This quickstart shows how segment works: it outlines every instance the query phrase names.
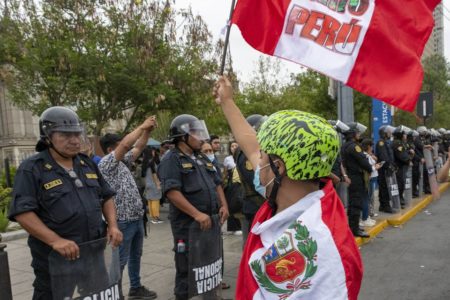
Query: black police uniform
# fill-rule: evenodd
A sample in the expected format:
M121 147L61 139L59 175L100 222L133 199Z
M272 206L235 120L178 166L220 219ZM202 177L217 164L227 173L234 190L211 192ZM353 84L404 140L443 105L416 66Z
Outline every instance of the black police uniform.
M405 205L405 201L403 197L403 194L405 186L406 174L410 161L409 150L405 147L405 143L399 139L395 139L392 143L392 149L394 153L395 162L398 168L397 173L396 171L397 182L399 190L400 202L402 206Z
M179 148L174 148L163 157L157 170L158 176L161 182L161 188L164 196L171 190L179 190L184 196L197 210L210 216L218 213L219 209L219 200L216 189L218 185L221 185L221 180L213 165L205 155L197 154L193 157L186 155ZM174 291L177 299L188 299L188 272L189 230L191 223L196 221L192 217L184 213L171 203L169 216L172 230L174 244L176 272L175 285ZM186 245L186 251L182 253L177 253L177 242L182 239Z
M360 231L359 224L364 197L367 197L368 193L364 179L364 171L368 172L372 172L372 167L363 152L360 146L352 140L348 140L342 147L342 153L343 163L351 182L348 188L348 207L347 212L349 220L349 225L353 233L356 234Z
M390 205L389 192L388 190L386 177L392 175L396 167L393 158L393 153L391 147L387 143L385 139L381 139L377 142L375 151L379 161L383 161L385 162L382 166L378 171L379 198L380 204L379 210L381 211L392 212L392 209Z
M16 174L13 191L13 198L9 214L10 221L15 221L15 216L27 212L33 211L46 226L63 238L74 241L78 244L101 238L106 235L105 224L102 219L102 207L106 200L111 198L115 193L103 178L97 167L87 156L80 154L73 159L73 169L83 186L78 188L74 180L51 156L47 149L23 161ZM33 299L52 299L48 257L52 248L36 238L30 235L28 241L32 256L32 265L36 278L33 285L35 289Z
M427 167L425 162L423 165L423 189L425 194L431 194L431 188L430 188L428 172ZM416 145L416 149L422 153L424 158L424 146L429 144L430 146L431 142L427 136L421 135L420 136L418 140L417 138L418 143Z
M242 211L248 223L247 234L251 228L252 223L255 215L264 201L264 198L260 194L256 192L253 182L254 177L254 173L252 165L243 152L238 148L235 153L235 159L238 172L245 191L245 196L242 207Z
M341 164L342 162L341 155L339 154L336 159L332 167L331 173L340 178L340 181L343 182L344 180L341 169ZM337 186L333 184L335 187Z
M423 157L423 153L418 149L417 148L416 144L417 138L411 138L408 140L409 148L410 149L414 150L414 154L412 157L412 164L413 162L412 171L412 191L413 197L418 197L419 195L418 187L419 183L420 175L420 167L421 161Z

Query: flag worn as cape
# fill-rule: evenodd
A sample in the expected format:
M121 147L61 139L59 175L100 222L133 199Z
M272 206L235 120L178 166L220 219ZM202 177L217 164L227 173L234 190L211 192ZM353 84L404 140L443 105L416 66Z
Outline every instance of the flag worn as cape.
M405 110L413 111L422 85L423 75L421 56L434 24L432 12L440 0L391 1L384 0L239 0L231 21L239 27L244 38L252 47L264 53L286 59L301 64L342 82L365 94Z
M256 215L241 260L236 289L236 300L289 299L297 299L338 300L345 299L356 300L360 289L363 272L363 268L360 254L354 238L349 228L344 208L333 187L329 179L324 188L320 190L309 194L293 205L275 215L268 203L264 203Z

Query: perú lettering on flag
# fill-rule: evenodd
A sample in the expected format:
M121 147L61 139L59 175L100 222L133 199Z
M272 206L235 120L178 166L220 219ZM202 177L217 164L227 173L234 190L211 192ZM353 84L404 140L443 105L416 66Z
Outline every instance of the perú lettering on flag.
M421 56L434 24L432 12L440 0L422 0L406 1L384 0L238 0L231 21L239 27L244 38L252 47L262 52L301 64L342 82L347 85L367 95L381 100L404 110L413 111L422 85L423 73L421 62Z

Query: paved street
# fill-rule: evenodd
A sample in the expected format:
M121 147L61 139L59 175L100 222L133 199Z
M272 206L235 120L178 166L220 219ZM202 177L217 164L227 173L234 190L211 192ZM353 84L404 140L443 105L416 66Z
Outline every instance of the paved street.
M361 248L365 270L364 280L359 299L365 300L396 299L420 300L424 299L433 300L450 299L450 289L448 273L450 262L450 256L448 252L450 248L450 224L448 216L450 215L450 191L442 196L441 200L433 203L401 228L388 228L372 241ZM173 298L172 294L174 278L174 268L170 229L167 219L167 207L162 212L162 219L167 220L163 224L151 225L150 237L145 240L141 275L143 284L157 291L160 299L168 300ZM33 275L30 265L30 256L25 238L7 243L13 288L14 300L31 300ZM234 294L235 282L241 251L241 236L224 235L225 269L225 281L231 284L232 288L224 291L223 297L232 299ZM128 290L128 275L125 279L125 290Z
M450 255L450 192L445 192L439 201L432 202L431 204L402 227L396 228L389 227L370 243L363 246L361 250L365 269L363 283L359 299L368 300L390 299L403 300L437 300L450 299L450 279L449 275Z

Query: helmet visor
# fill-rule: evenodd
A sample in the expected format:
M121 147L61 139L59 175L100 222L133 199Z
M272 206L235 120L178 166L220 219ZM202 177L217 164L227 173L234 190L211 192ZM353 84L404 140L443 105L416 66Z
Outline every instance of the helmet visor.
M84 133L84 126L81 124L62 124L50 123L44 125L43 128L44 133L48 136L53 133L56 132L79 133L81 134Z
M209 135L205 122L202 120L198 120L187 123L181 125L180 128L183 132L190 135L198 140L205 141L209 139Z
M386 127L385 132L391 134L394 132L395 128L395 127L389 125L387 126Z
M350 127L346 124L344 123L339 120L337 120L335 126L336 130L341 133L345 133L346 131L350 130Z
M356 123L356 130L361 134L363 134L367 129L368 128L364 125L360 123Z

